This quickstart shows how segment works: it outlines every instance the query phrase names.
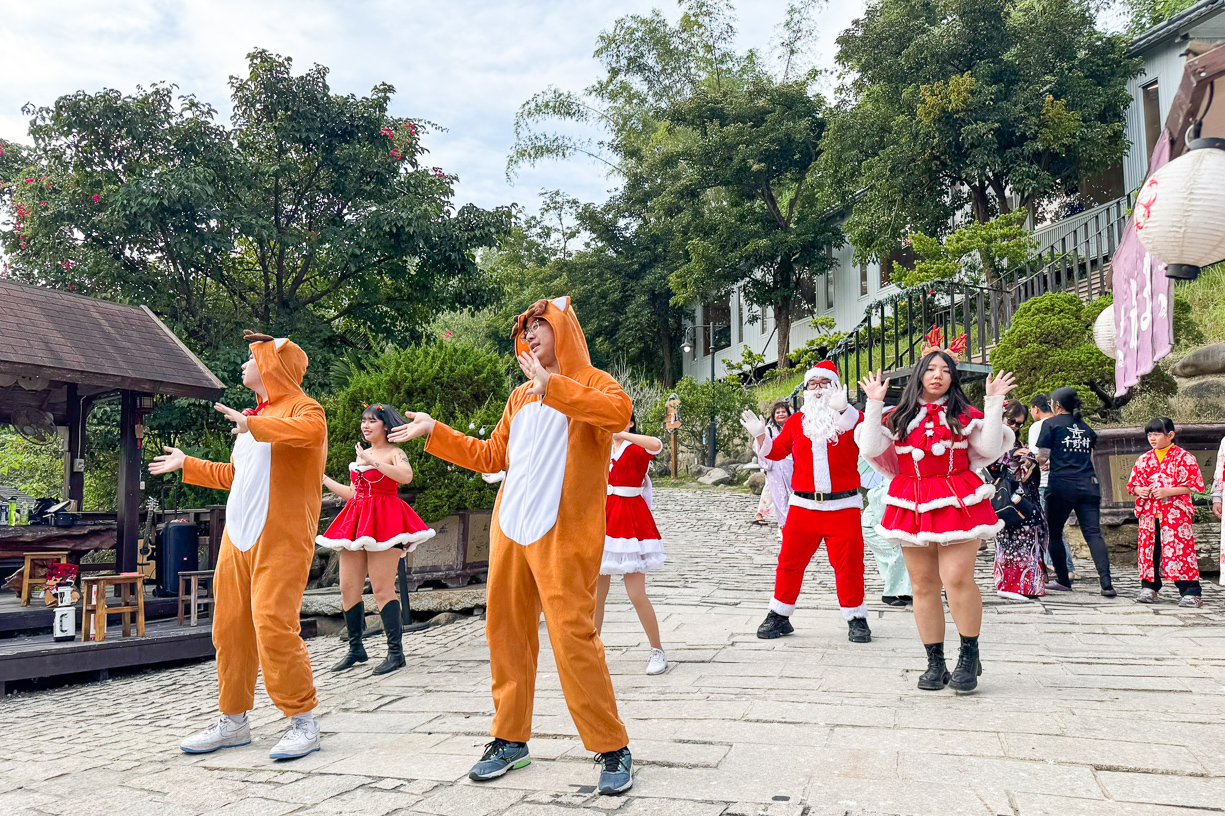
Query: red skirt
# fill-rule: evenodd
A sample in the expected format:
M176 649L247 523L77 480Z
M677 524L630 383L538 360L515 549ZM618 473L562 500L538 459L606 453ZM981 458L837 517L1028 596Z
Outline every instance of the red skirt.
M886 506L877 533L904 546L925 546L933 543L944 544L992 537L1003 527L989 502L995 488L972 472L963 470L944 476L923 477L898 475L890 483L888 493L884 500Z
M382 551L396 547L412 552L418 544L433 537L436 532L427 526L406 502L393 495L373 495L351 498L323 535L317 536L316 543L324 548L349 550Z
M607 498L607 528L600 574L609 575L652 571L661 567L666 560L661 537L650 509L642 496L627 497L612 495Z

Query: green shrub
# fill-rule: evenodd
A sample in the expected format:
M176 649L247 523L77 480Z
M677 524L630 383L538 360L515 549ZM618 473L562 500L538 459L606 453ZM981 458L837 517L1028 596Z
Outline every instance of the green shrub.
M712 413L717 421L716 440L717 450L725 453L739 450L748 440L739 421L741 413L748 408L756 408L753 393L744 388L738 378L733 376L713 383L699 383L689 377L682 378L676 385L675 391L680 401L680 441L687 448L698 453L701 462L707 462L707 438ZM640 425L643 433L664 436L665 403L668 396L663 396L656 402Z

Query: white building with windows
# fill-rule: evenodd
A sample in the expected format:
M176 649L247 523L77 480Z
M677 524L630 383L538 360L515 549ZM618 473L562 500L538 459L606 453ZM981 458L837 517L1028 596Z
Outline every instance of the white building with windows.
M1124 117L1130 148L1120 165L1082 184L1082 195L1100 204L1035 230L1039 250L1065 251L1082 243L1090 256L1101 237L1093 235L1108 214L1119 213L1120 199L1135 192L1146 178L1148 164L1182 78L1186 60L1225 40L1225 0L1203 0L1133 40L1128 56L1143 58L1143 69L1129 84L1133 100ZM744 346L764 356L766 368L777 364L776 328L770 309L747 303L737 288L728 298L696 305L690 318L691 325L715 324L729 326L712 334L706 328L699 331L690 351L683 355L682 373L702 382L710 378L712 354L716 379L727 375L727 365L740 361ZM805 316L806 305L791 323L790 348L794 350L821 334L812 327L812 316L833 317L837 331L846 332L860 324L870 303L897 290L882 277L880 263L852 264L853 247L846 245L835 251L835 266L817 284L815 293L809 293L815 307ZM1225 136L1225 98L1210 110L1204 121L1203 135Z

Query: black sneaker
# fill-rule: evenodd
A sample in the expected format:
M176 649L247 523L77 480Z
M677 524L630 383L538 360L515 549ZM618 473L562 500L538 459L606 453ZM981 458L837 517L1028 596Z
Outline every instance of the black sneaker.
M907 600L902 596L882 596L881 600L883 603L892 607L903 607L907 606Z
M526 743L513 742L495 738L492 742L486 744L484 753L481 760L473 766L469 773L469 778L474 781L486 781L503 776L510 770L526 767L531 761Z
M631 788L633 784L632 758L628 746L618 750L596 755L595 761L602 766L598 784L598 793L602 795L617 795L623 793Z
M788 616L781 615L771 610L757 630L757 637L764 639L772 639L793 633L794 629L789 620Z
M849 630L848 635L848 641L855 643L866 643L871 642L871 632L868 623L866 619L857 617L851 619L848 623Z

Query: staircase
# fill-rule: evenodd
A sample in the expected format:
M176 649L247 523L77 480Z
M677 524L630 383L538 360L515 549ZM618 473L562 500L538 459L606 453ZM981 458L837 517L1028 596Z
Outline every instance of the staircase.
M882 370L892 381L889 398L896 399L920 356L924 337L932 326L940 326L948 339L966 333L969 344L963 361L958 367L964 382L984 379L991 371L989 353L1010 325L1012 317L1024 301L1052 292L1069 292L1088 302L1111 292L1110 260L1117 248L1128 218L1128 199L1121 198L1071 217L1037 233L1040 249L1032 262L1009 273L993 287L947 281L938 281L895 292L868 304L864 319L831 353L854 400L862 402L858 382L871 371Z

